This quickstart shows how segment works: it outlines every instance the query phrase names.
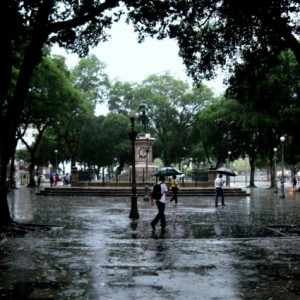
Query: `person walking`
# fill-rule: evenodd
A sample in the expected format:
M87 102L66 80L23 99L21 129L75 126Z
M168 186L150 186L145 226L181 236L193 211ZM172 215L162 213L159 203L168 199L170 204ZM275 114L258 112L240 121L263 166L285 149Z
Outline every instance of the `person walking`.
M52 187L54 183L54 177L52 173L50 176L50 186Z
M39 175L37 180L38 182L38 186L40 186L41 182L41 175Z
M58 184L60 180L59 174L56 174L55 177L55 186L58 185Z
M297 180L296 177L293 177L292 184L293 184L293 188L296 188L297 184Z
M175 201L175 205L177 205L178 200L177 195L178 197L178 190L179 186L178 182L176 178L176 175L173 175L172 178L171 183L171 187L173 195L171 199L170 198L171 203L174 199Z
M221 201L222 205L225 205L224 200L223 188L222 188L224 183L222 179L223 174L219 174L217 178L216 178L214 183L216 191L215 204L216 207L218 207L218 197L221 196Z
M166 223L164 211L165 211L166 198L166 194L167 194L169 190L167 185L165 183L165 176L160 176L157 185L160 185L161 192L161 196L159 199L155 199L158 210L158 212L154 219L152 220L151 225L152 229L154 230L156 229L155 227L156 225L160 220L161 224L161 229L163 233L165 231ZM154 186L151 193L151 206L155 205L154 204L154 197L153 193L155 186Z

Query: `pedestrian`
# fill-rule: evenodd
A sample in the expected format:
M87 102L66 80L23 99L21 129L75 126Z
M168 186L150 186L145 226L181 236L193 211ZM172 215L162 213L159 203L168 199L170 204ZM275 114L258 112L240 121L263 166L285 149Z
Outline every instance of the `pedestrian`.
M60 180L59 174L56 174L55 179L55 185L58 185L58 183Z
M37 182L38 180L38 186L40 186L41 182L41 175L39 175L38 178Z
M292 180L293 186L293 188L296 188L297 182L297 181L296 177L293 177L293 182Z
M166 194L167 194L169 190L167 185L165 183L165 175L164 177L163 175L159 177L159 180L157 184L160 185L161 192L161 196L160 199L155 199L158 210L158 212L156 216L151 223L151 226L153 230L157 229L155 228L156 224L160 221L161 225L161 228L162 232L165 232L166 223L164 211L165 211L166 198ZM154 190L155 186L154 186L151 193L151 206L153 206L154 202Z
M50 176L50 185L51 187L54 183L54 177L52 173Z
M64 175L64 184L67 185L69 184L70 178L70 177L69 173L66 173L65 177Z
M171 181L171 187L173 195L171 199L170 198L171 203L174 199L175 201L175 205L177 205L178 200L177 195L178 197L178 192L179 186L178 182L176 178L176 175L173 175Z
M215 179L215 183L214 181L216 191L215 204L216 208L218 205L218 197L221 196L221 201L222 205L226 205L224 203L224 196L222 187L224 183L222 179L222 174L219 174L217 178Z

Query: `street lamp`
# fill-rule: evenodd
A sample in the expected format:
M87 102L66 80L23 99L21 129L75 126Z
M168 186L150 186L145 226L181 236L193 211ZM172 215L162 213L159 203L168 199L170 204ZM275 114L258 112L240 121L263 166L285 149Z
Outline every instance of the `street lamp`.
M230 165L230 159L231 151L228 151L228 162L227 160L228 164L227 167L228 169ZM228 175L226 178L226 186L230 186L229 177Z
M55 173L58 173L57 169L58 171L58 160L57 156L58 150L56 149L54 150L55 154L55 160L56 158L55 169L56 167Z
M148 171L148 156L150 151L148 142L149 142L150 134L145 134L146 139L147 143L147 147L145 148L146 164L146 175L145 186L145 190L144 201L149 201L150 199L149 192L149 188Z
M134 125L136 117L136 113L135 111L131 111L129 112L129 116L131 123L131 131L129 134L129 139L130 137L132 147L131 151L132 159L132 187L131 204L131 208L129 216L129 218L134 219L139 219L139 215L137 205L136 181L135 158L135 142L137 137L137 133L134 129Z
M272 149L274 150L274 171L275 169L274 176L274 193L278 193L277 182L277 165L276 167L277 158L276 154L277 152L277 148Z
M148 153L150 152L148 146L145 150L146 156L146 175L145 188L145 192L144 199L145 201L149 201L150 199L149 192L149 188L148 171Z
M281 198L285 198L284 187L284 144L283 144L285 140L285 137L283 136L280 137L281 145L281 151L282 149L281 158L281 169L282 173L281 178L281 193L279 197Z

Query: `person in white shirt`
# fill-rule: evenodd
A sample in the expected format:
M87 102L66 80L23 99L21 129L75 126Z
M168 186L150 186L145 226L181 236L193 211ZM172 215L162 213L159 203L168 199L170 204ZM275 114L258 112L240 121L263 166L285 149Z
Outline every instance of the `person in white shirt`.
M216 208L218 205L218 197L221 196L221 201L222 205L226 205L224 203L224 196L222 187L224 183L222 179L222 174L219 174L217 178L215 179L215 183L214 181L216 191L215 204Z
M159 183L161 187L161 191L162 195L160 199L155 201L158 209L158 212L156 216L151 223L151 226L154 231L155 229L156 224L159 222L160 219L161 225L161 229L163 233L165 231L166 223L164 212L165 210L166 198L166 194L167 194L169 190L167 185L165 183L165 176L160 176L159 178L158 185ZM151 195L151 206L153 206L153 201L152 192Z

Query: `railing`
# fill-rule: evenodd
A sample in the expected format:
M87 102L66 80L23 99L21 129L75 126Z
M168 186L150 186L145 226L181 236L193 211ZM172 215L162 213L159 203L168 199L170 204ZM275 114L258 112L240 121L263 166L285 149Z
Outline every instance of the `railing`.
M118 186L130 186L131 182L131 173L126 173L119 175L114 175L109 178L107 175L104 179L102 178L97 179L94 173L89 171L76 170L76 174L72 172L73 176L72 185L77 186L75 185L94 186L107 186L111 185ZM184 180L183 187L196 186L200 187L201 186L205 187L211 185L211 175L209 175L209 169L205 168L200 169L193 169L189 176L185 176ZM137 176L136 181L137 186L141 186L145 185L145 181L143 176ZM151 174L147 182L150 187L155 183L157 178ZM166 183L170 183L171 177L167 179Z
M194 168L196 169L192 169L192 181L196 183L199 182L207 182L208 180L208 168L204 168L198 169Z

